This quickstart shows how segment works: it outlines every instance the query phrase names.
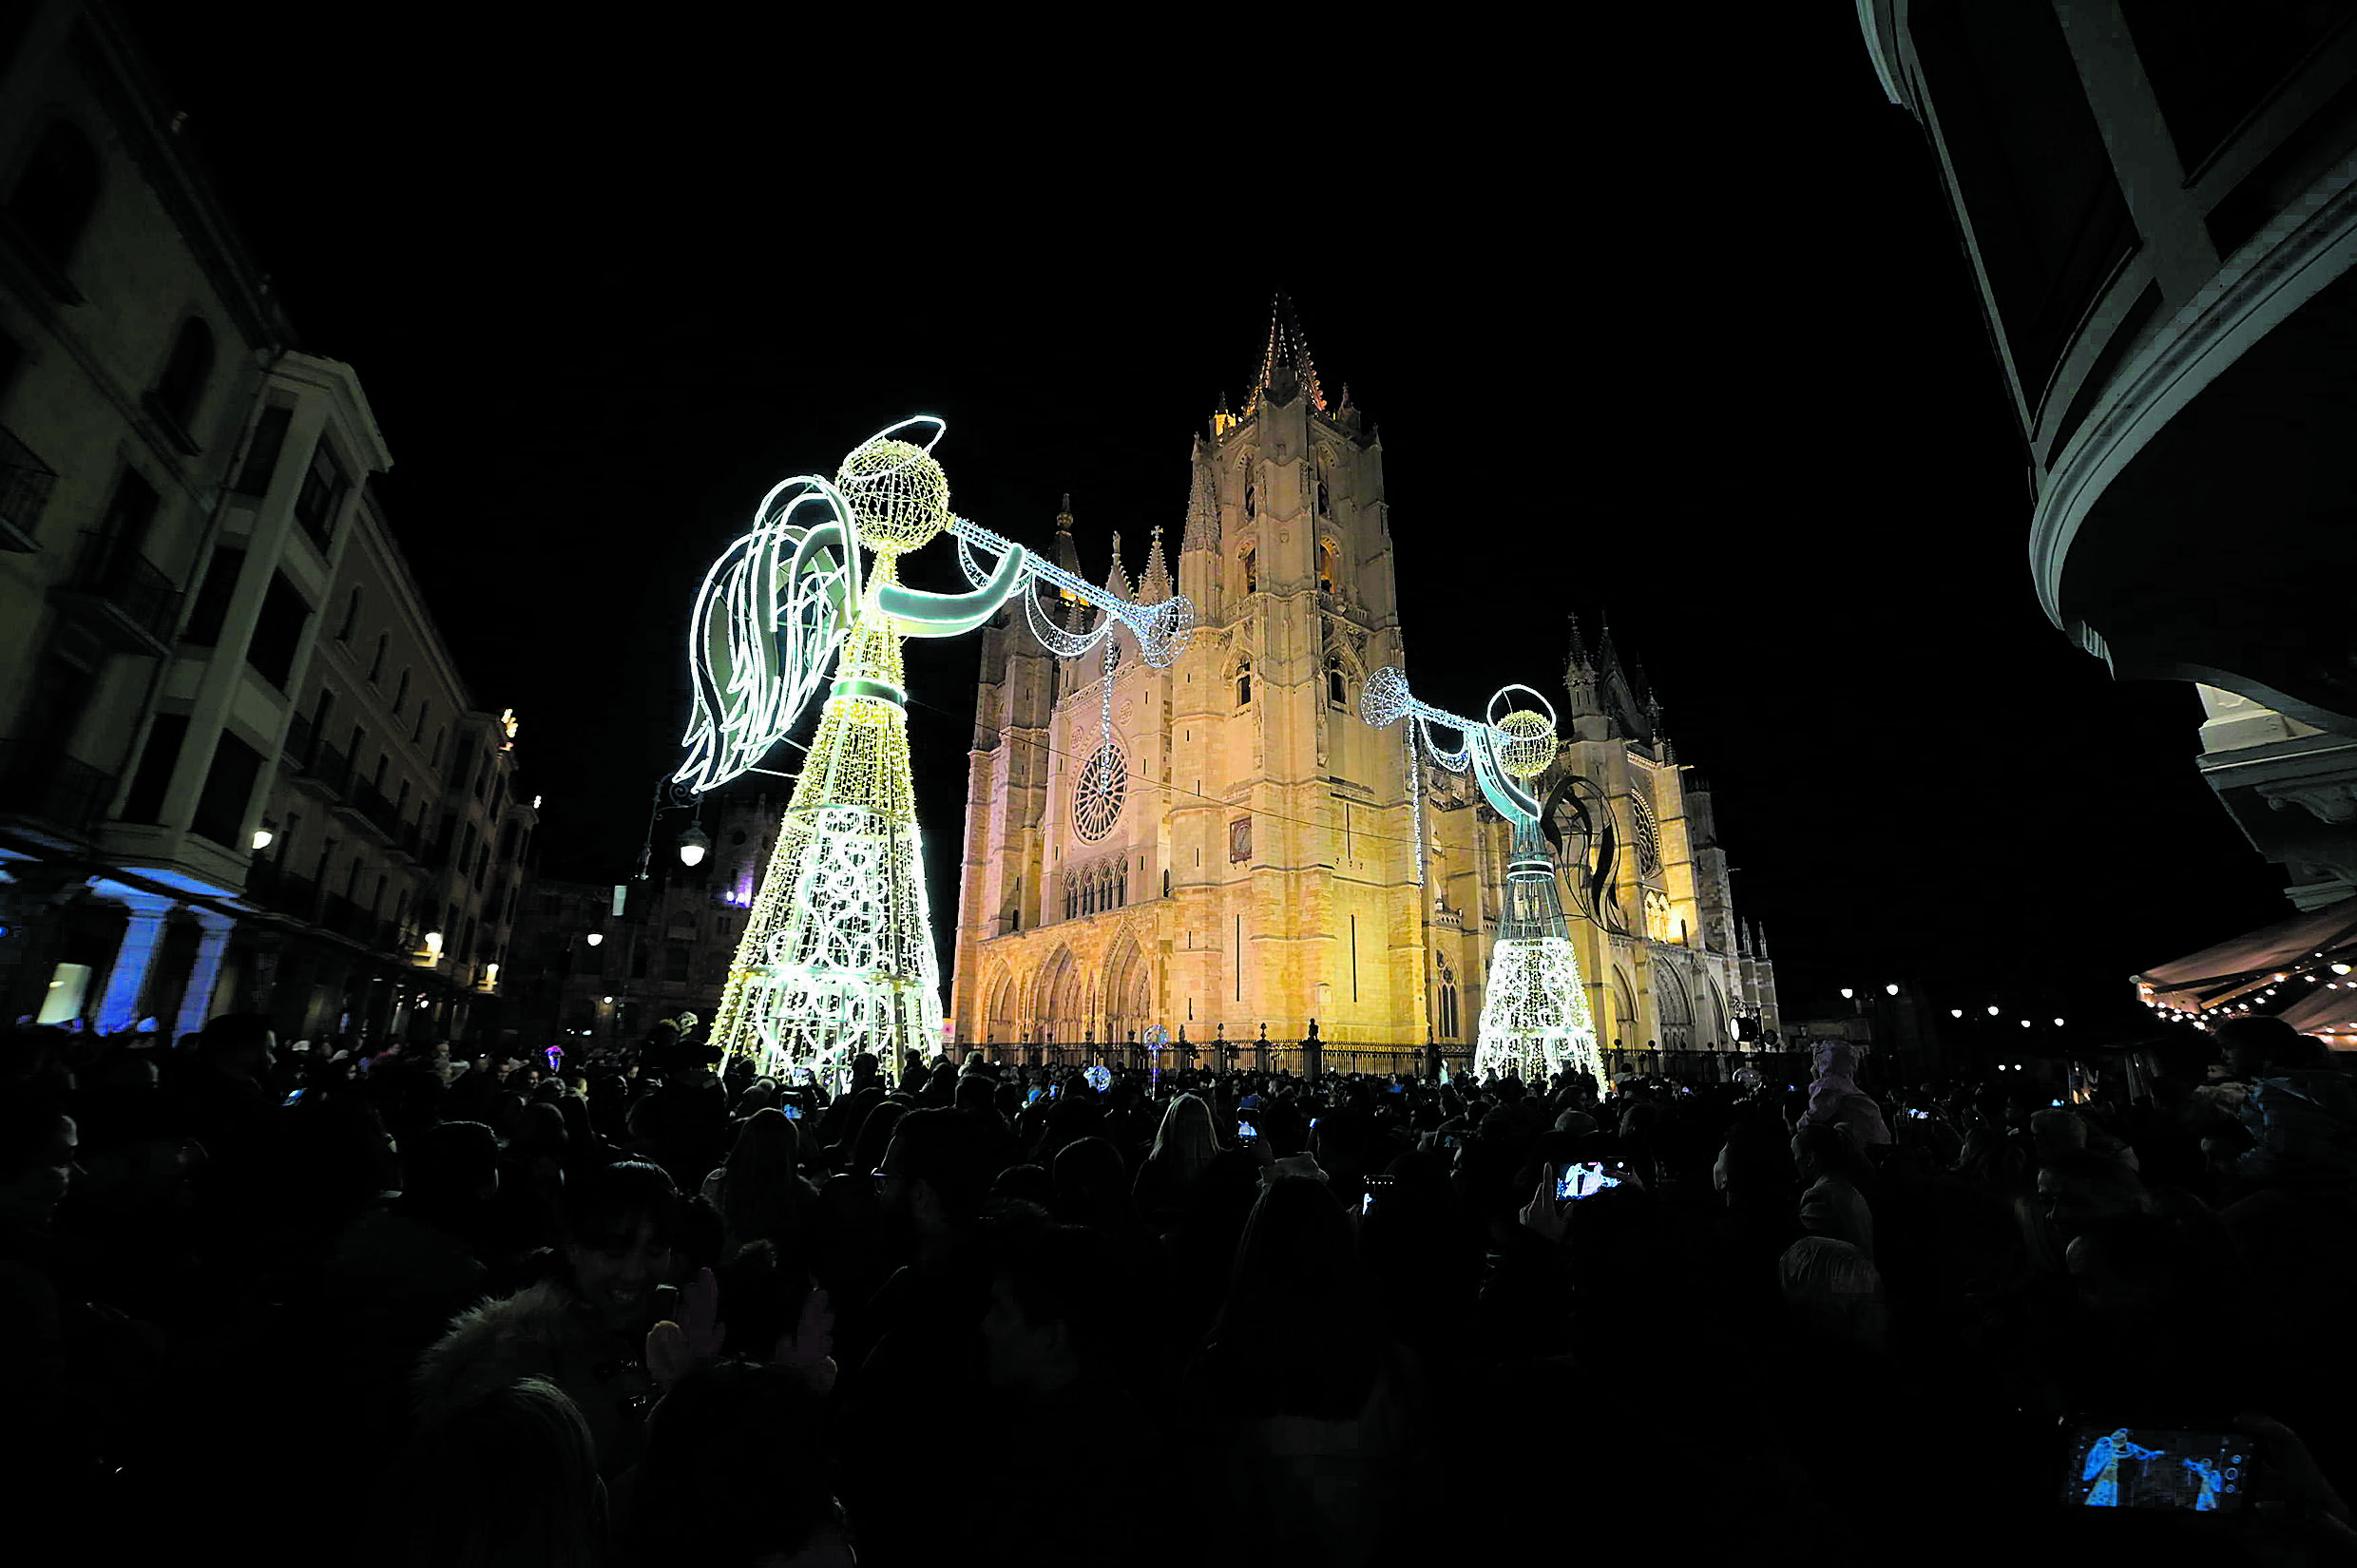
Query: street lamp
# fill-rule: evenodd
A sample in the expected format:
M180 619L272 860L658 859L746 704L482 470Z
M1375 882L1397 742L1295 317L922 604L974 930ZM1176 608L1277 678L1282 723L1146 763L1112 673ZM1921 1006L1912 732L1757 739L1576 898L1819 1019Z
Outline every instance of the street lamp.
M1951 1018L1961 1020L1964 1014L1963 1008L1951 1008Z
M637 880L645 881L648 877L656 822L663 812L677 810L696 810L699 802L697 794L676 778L666 774L658 781L636 875ZM699 863L711 841L692 820L691 826L679 842L682 864L692 867Z
M594 931L586 934L585 938L586 944L592 947L600 946L605 938L603 933Z
M1853 988L1845 986L1841 989L1840 994L1844 1000L1853 1000L1855 993Z
M1886 992L1889 997L1896 998L1900 992L1900 987L1895 982L1886 985Z
M1995 1004L1991 1004L1986 1009L1987 1015L1993 1018L2000 1015L2000 1007Z

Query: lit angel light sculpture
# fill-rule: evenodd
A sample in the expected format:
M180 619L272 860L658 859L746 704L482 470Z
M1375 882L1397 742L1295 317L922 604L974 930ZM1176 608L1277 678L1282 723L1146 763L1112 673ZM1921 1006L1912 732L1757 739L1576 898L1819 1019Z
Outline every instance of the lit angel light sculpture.
M1414 698L1400 670L1388 666L1375 672L1361 691L1361 717L1375 729L1406 719L1410 790L1416 792L1421 754L1450 772L1471 772L1485 797L1513 828L1504 914L1491 954L1477 1038L1475 1071L1513 1071L1528 1082L1567 1065L1603 1077L1596 1033L1556 883L1554 865L1540 826L1540 803L1525 786L1552 763L1558 744L1554 711L1542 695L1527 686L1507 685L1492 696L1483 721L1469 720ZM1435 724L1456 732L1460 744L1445 749L1432 738ZM1500 714L1499 705L1519 691L1537 703Z
M689 657L694 706L677 783L691 794L709 791L755 768L791 730L832 669L828 694L727 980L711 1039L771 1076L802 1066L839 1069L864 1050L891 1069L909 1049L932 1056L942 1036L939 980L926 895L906 726L903 636L955 637L983 625L1027 582L1046 583L1107 612L1085 636L1048 625L1032 592L1022 593L1033 629L1061 653L1079 654L1126 625L1150 661L1165 667L1183 645L1194 613L1182 597L1146 607L1126 602L949 511L948 479L930 453L946 426L923 415L887 429L852 450L833 478L806 474L783 481L761 500L753 527L725 550L708 573L692 612ZM901 585L897 562L946 531L953 535L970 592L942 595ZM922 445L899 437L917 426L930 429Z

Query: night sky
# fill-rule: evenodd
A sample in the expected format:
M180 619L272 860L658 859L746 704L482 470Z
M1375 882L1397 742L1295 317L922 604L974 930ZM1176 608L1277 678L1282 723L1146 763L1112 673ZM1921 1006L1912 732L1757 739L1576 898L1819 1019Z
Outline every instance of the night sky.
M1007 30L911 41L915 27L648 37L472 18L464 36L400 22L358 37L309 9L142 3L125 5L305 347L357 368L396 462L379 490L480 705L517 710L546 874L623 879L686 717L682 634L696 583L765 489L910 412L937 412L956 509L1041 546L1068 490L1091 578L1119 528L1135 574L1157 522L1176 555L1190 443L1221 394L1240 400L1277 290L1291 294L1330 396L1343 385L1383 435L1410 675L1419 693L1466 712L1517 679L1560 698L1569 612L1610 625L1658 691L1679 756L1709 773L1741 912L1767 927L1788 1015L1900 979L1948 1005L2071 1018L2101 1039L2147 1034L2125 976L2290 911L2193 765L2200 708L2190 685L2116 683L2037 611L2026 564L2028 484L1980 312L1922 133L1880 93L1849 9L1621 20L1571 38L1395 30L1267 19L1268 41L1174 20L1097 60ZM939 925L949 924L977 649L911 642L912 736ZM911 582L958 587L947 551L911 560Z

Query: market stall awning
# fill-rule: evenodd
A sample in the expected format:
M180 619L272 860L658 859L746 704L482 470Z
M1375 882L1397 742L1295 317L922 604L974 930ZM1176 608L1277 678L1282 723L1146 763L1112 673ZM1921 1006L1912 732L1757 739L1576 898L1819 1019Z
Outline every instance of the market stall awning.
M2357 960L2357 897L2265 927L2132 977L2141 1000L2157 1010L2197 1014L2314 972L2328 975L2330 963ZM2325 991L2317 982L2319 995L2336 1002L2344 995L2339 987ZM2303 1010L2317 998L2302 997L2296 1006Z
M2309 987L2309 994L2278 1011L2277 1015L2302 1034L2316 1036L2338 1047L2357 1046L2357 972L2348 977L2330 980Z

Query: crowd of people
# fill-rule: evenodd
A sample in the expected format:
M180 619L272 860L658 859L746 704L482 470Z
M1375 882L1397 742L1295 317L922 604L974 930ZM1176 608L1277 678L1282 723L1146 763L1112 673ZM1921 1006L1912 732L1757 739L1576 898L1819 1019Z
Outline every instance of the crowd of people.
M1821 1047L1811 1083L1471 1080L1040 1069L984 1059L857 1062L848 1085L759 1077L669 1038L557 1066L426 1045L380 1056L281 1047L263 1018L232 1015L178 1042L18 1027L0 1085L0 1324L8 1332L6 1468L41 1529L87 1561L216 1545L247 1561L802 1568L962 1563L1408 1565L1613 1549L1677 1563L1721 1557L1831 1562L2126 1550L2268 1564L2357 1559L2343 1484L2357 1451L2335 1336L2357 1291L2357 1081L2317 1043L2263 1019L2228 1025L2148 1080L2067 1093L2030 1074L1892 1089L1843 1046ZM2078 1455L2101 1455L2101 1498L2133 1497L2158 1432L2230 1434L2251 1453L2208 1464L2188 1508L2066 1507Z

